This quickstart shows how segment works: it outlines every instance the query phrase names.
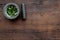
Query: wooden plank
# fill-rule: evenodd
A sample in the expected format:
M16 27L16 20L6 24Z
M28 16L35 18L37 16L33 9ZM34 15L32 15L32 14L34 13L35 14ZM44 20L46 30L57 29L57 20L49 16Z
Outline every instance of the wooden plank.
M0 0L0 40L60 40L60 0L40 0L42 1L38 0ZM27 12L27 20L26 21L22 21L20 17L21 16L17 17L19 18L13 21L8 20L4 17L3 12L3 8L5 4L10 3L10 2L14 2L18 4L20 6L21 3L25 3L26 4Z

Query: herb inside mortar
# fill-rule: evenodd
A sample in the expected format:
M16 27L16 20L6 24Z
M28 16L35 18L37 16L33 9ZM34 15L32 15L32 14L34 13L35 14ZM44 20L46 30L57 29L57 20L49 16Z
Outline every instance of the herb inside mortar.
M17 15L17 8L13 5L9 5L7 8L7 14L12 17Z

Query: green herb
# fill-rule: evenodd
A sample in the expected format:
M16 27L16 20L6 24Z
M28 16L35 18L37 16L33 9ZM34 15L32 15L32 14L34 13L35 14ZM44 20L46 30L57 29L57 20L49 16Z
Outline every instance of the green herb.
M17 8L13 5L9 5L7 8L7 14L11 16L12 17L17 15Z

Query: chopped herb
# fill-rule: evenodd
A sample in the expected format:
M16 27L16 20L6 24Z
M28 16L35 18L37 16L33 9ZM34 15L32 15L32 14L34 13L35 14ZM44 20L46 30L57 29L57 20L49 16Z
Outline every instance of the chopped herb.
M9 5L7 8L7 14L11 16L12 17L17 15L17 8L13 5Z

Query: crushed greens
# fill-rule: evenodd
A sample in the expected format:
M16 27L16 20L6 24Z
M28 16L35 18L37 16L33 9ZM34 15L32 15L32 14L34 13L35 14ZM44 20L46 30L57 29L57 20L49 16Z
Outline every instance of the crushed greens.
M17 8L13 5L9 5L7 8L7 14L12 17L17 15Z

